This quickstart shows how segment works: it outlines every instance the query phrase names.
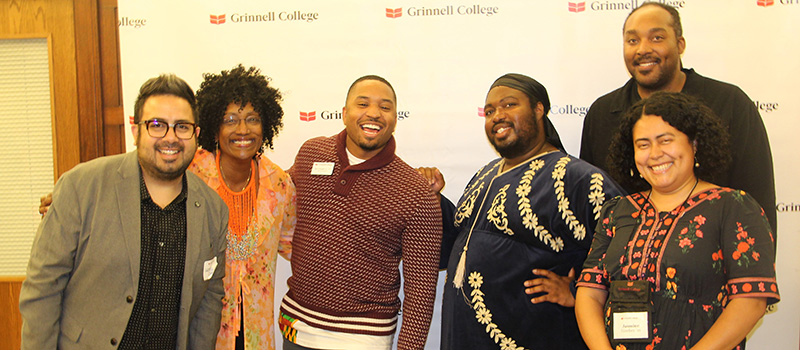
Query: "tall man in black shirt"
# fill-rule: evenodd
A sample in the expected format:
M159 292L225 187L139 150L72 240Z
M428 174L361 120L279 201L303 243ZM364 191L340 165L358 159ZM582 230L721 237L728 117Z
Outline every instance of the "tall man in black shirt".
M732 161L728 170L720 179L711 179L719 185L743 190L750 193L762 206L774 232L776 228L775 190L772 157L766 130L757 109L748 96L736 86L701 76L692 69L682 68L681 56L686 46L679 15L674 7L656 2L646 2L631 12L625 22L623 30L623 51L625 64L632 77L624 86L601 97L592 104L584 120L580 157L585 160L603 169L608 169L607 161L609 145L624 112L633 104L657 91L682 92L697 97L711 108L729 130ZM638 176L636 169L632 169L631 176ZM639 189L625 188L629 193Z
M227 208L218 195L195 176L185 172L197 148L196 107L193 90L181 79L173 75L163 75L147 81L141 88L135 106L133 131L137 152L99 158L77 166L63 175L56 185L52 205L42 220L35 238L25 280L20 295L20 310L23 318L22 349L97 349L110 347L124 349L213 349L220 323L228 214Z

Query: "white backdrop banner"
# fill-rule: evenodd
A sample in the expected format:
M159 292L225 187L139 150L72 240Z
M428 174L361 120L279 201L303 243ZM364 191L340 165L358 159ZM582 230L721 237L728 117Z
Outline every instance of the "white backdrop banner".
M558 0L343 0L336 1L172 0L119 0L119 23L125 115L133 116L132 106L140 85L148 78L167 72L175 73L197 88L204 72L218 72L238 64L259 67L283 94L284 126L267 155L280 166L288 168L301 144L310 137L334 135L343 128L341 112L350 82L364 74L380 74L393 84L398 96L397 153L412 166L438 166L446 176L445 195L456 201L470 177L481 166L497 156L485 138L480 111L490 84L503 73L516 72L532 76L547 87L552 105L551 117L569 153L577 156L584 113L596 98L622 85L629 77L622 59L622 28L625 17L642 0L600 1ZM800 127L800 105L793 79L800 77L800 0L660 0L679 8L687 44L682 64L703 75L741 86L759 109L768 131L775 165L779 223L777 265L778 281L783 299L774 312L766 316L751 336L749 349L800 349L800 261L795 254L800 247L800 188L793 183L800 171L800 140L795 129ZM285 292L290 265L279 257L276 293L277 303ZM439 313L434 314L427 349L439 348ZM129 135L128 149L134 149Z

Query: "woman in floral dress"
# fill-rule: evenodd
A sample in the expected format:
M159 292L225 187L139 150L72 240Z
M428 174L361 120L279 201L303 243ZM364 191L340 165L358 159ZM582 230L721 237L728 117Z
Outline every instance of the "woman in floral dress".
M772 232L763 211L756 201L743 191L716 186L712 182L716 173L724 169L729 158L727 133L711 110L689 96L678 93L657 93L633 106L626 115L612 143L612 175L620 182L640 186L641 192L613 199L604 206L593 243L578 283L576 311L582 336L591 349L743 349L745 337L764 313L766 306L779 300L774 268L774 245ZM621 291L633 290L635 280L651 293L633 310ZM649 317L637 318L649 311ZM614 281L627 281L620 285Z
M263 148L272 146L272 140L282 126L283 111L279 104L281 95L256 68L246 69L240 65L228 71L223 71L219 74L204 74L204 80L197 92L200 134L198 139L201 146L189 169L217 191L229 207L229 228L226 260L225 293L220 330L218 334L216 348L221 350L244 349L274 349L274 281L277 254L288 259L295 225L295 187L287 174L263 155Z

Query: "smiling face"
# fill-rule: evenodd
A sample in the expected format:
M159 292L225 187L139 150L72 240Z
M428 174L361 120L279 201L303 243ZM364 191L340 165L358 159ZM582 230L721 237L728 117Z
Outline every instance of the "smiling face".
M664 90L676 92L681 90L683 83L683 76L680 71L680 57L685 48L685 41L683 37L676 37L675 29L671 26L673 19L667 11L657 6L644 6L630 15L626 22L623 30L624 46L624 58L627 69L642 90L649 92Z
M380 152L390 139L395 129L396 123L396 103L392 89L384 83L376 80L364 80L355 84L349 92L343 114L343 120L347 134L346 145L349 152L360 159L368 159Z
M663 194L670 194L675 193L686 186L690 186L695 182L694 165L695 146L686 135L663 120L661 116L643 115L634 125L633 130L634 156L637 169L646 181L652 186L653 190Z
M197 136L200 128L196 128L194 137L186 140L177 138L174 132L174 128L170 127L165 136L158 138L150 136L145 125L134 124L132 128L137 148L138 158L145 178L152 178L162 181L172 181L180 178L188 167L192 160L197 146ZM172 95L155 95L147 98L142 107L141 120L145 121L157 119L170 124L181 122L195 123L191 106L185 99Z
M487 137L498 153L504 158L513 162L526 159L533 155L532 153L539 149L544 142L544 136L539 125L540 119L543 115L543 108L541 103L537 103L535 109L532 109L529 97L521 91L505 86L496 86L488 92L484 109L485 117L485 130Z
M262 123L260 116L254 109L251 103L247 103L244 107L235 103L230 103L226 110L220 126L217 138L220 152L222 157L245 161L252 159L262 147L263 140Z

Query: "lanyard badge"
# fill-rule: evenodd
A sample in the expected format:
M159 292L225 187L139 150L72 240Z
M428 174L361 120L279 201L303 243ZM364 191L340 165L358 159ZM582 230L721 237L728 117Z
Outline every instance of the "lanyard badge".
M650 342L652 335L652 306L650 298L650 282L642 280L637 281L611 281L608 301L609 303L611 318L611 339L613 343L630 342Z

